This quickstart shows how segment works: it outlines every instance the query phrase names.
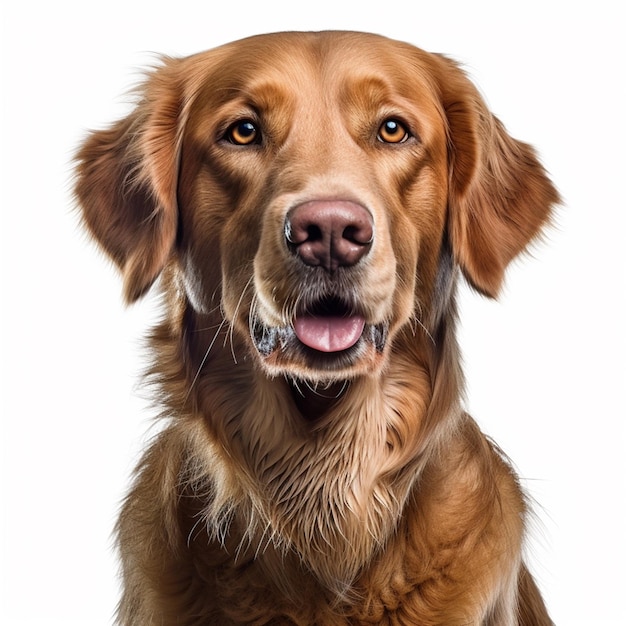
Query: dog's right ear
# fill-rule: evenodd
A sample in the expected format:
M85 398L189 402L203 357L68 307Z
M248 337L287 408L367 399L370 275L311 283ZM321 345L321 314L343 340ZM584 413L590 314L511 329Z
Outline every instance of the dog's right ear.
M140 98L133 112L107 129L90 133L77 154L75 193L81 207L84 225L123 272L125 301L133 302L143 295L157 278L173 250L178 223L177 194L178 162L184 119L185 99L177 60L166 60L163 65L152 73L139 91Z

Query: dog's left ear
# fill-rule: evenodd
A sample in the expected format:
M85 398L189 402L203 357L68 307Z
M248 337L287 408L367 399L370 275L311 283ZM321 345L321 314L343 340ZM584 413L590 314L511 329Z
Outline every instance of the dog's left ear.
M76 156L76 182L75 191L86 227L122 271L126 302L133 302L146 292L164 267L174 247L178 223L177 194L178 164L184 113L184 101L177 60L166 60L162 66L153 72L139 90L139 100L134 110L126 117L105 130L93 132L89 135Z
M443 102L448 123L449 160L450 164L449 217L448 230L453 254L469 283L484 295L496 297L502 284L506 267L539 233L550 217L552 206L559 201L559 195L531 147L512 138L500 122L488 109L477 90L456 64L440 56L443 69L441 84Z

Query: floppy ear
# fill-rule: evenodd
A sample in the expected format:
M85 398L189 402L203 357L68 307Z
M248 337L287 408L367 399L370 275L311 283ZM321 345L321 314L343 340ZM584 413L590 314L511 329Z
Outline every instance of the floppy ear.
M146 292L162 270L174 246L177 228L177 193L178 159L183 119L183 97L177 74L177 61L169 60L150 76L139 92L140 98L133 112L106 130L91 133L77 153L75 194L80 204L85 226L123 272L125 301L133 302Z
M451 61L442 59L447 66L442 82L442 92L449 131L450 186L449 195L449 236L453 255L470 284L484 295L496 297L502 284L506 267L539 233L550 217L552 206L559 201L559 196L531 147L512 138L497 118L491 114L475 87Z

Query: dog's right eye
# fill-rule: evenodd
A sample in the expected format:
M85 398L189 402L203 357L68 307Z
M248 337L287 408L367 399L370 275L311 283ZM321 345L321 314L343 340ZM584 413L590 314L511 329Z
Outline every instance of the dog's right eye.
M378 133L378 140L384 143L395 144L404 143L409 138L410 134L405 125L397 119L390 118L384 121L380 127Z
M256 125L250 120L241 120L231 125L228 129L225 135L226 140L235 145L239 145L244 146L259 142L260 138L260 133Z

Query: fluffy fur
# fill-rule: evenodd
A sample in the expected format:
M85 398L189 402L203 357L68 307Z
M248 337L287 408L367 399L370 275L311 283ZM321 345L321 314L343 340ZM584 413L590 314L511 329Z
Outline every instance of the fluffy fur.
M140 88L135 110L107 130L91 133L77 155L77 194L86 227L121 269L127 301L137 301L157 279L166 301L166 317L150 336L154 360L150 375L168 423L144 454L117 526L125 585L117 619L124 626L236 624L481 626L540 626L552 623L522 557L527 505L517 479L502 452L482 434L461 406L463 383L455 334L455 287L460 271L479 292L496 298L507 265L539 234L559 197L530 147L510 137L456 63L406 44L364 33L280 33L250 38L183 59L164 59ZM355 342L330 351L305 345L310 336L297 325L313 317L343 330L346 318L364 327ZM337 219L348 225L321 254L315 228L335 236Z

